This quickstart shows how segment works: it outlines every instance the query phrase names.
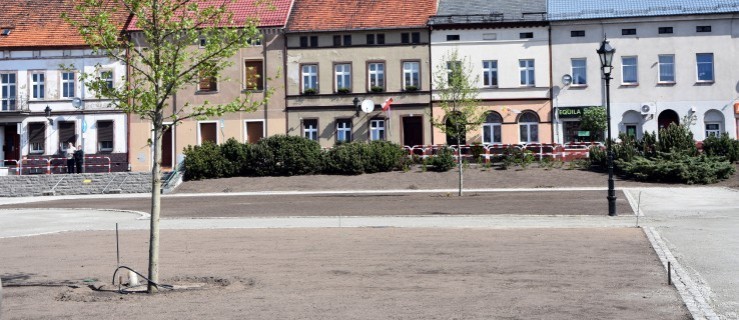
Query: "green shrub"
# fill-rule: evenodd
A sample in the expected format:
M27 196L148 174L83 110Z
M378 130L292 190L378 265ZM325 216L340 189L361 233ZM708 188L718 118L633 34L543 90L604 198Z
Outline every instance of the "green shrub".
M323 172L327 174L342 174L357 175L365 172L365 165L367 154L367 144L358 142L351 142L349 143L343 143L336 146L330 150L324 152L323 159Z
M687 126L671 123L668 127L660 130L659 133L659 139L657 142L657 151L665 153L674 153L672 152L684 153L692 156L697 155L697 149L693 138L693 134Z
M470 149L473 161L476 163L483 163L484 161L482 155L485 154L485 150L483 146L479 143L475 143Z
M455 166L454 155L455 151L453 149L446 147L439 149L436 155L430 158L427 162L430 167L428 169L432 171L439 172L445 172L451 170Z
M703 141L703 151L706 155L710 156L723 157L732 163L738 161L739 161L739 140L732 139L725 131L718 137L714 136L710 136Z
M223 157L227 160L228 164L224 171L224 176L227 177L250 175L251 167L250 147L248 144L240 143L235 138L230 138L225 143L220 146L220 150Z
M519 148L511 147L505 149L503 153L503 162L502 167L505 169L515 165L525 168L529 165L534 162L535 158L532 151L528 150L523 150Z
M276 135L260 140L257 144L252 147L252 166L255 175L263 176L267 175L278 176L290 176L316 173L321 171L322 158L320 145L315 141L298 136Z
M402 147L400 145L387 141L373 141L368 144L367 153L367 157L364 165L366 173L385 172L393 171L393 170L401 168L402 161L406 154Z
M222 154L219 146L211 142L207 141L199 146L187 146L184 152L185 157L184 162L185 171L184 180L198 180L224 177L231 169L231 165L227 159Z
M709 157L705 155L693 156L678 152L671 153L660 153L657 159L648 159L643 157L637 156L630 162L618 161L619 167L629 176L636 180L656 182L669 182L693 184L705 184L714 183L720 180L726 179L734 173L735 169L732 164L719 158Z

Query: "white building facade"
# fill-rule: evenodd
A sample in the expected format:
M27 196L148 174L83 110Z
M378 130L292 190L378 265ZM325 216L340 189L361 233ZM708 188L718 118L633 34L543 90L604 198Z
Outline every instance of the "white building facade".
M605 17L594 11L584 15L557 7L560 0L550 1L549 15L551 26L554 121L554 141L560 143L581 139L584 133L579 127L579 116L586 107L605 106L605 89L600 66L600 60L596 52L605 36L615 51L610 89L612 136L617 137L622 132L639 138L646 132L656 132L672 123L684 124L689 120L695 141L702 141L708 136L726 132L733 138L737 138L737 111L735 107L739 91L736 55L736 35L739 30L734 13L709 12L699 8L696 12L688 14L660 11L670 7L644 3L640 11L613 9ZM633 16L636 11L641 16Z

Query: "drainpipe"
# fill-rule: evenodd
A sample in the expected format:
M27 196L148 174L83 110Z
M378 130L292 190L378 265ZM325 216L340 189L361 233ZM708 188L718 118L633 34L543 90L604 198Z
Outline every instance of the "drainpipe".
M556 143L555 136L555 126L558 126L559 124L554 122L555 118L554 114L556 111L554 108L554 91L552 53L553 52L552 45L552 29L550 24L548 24L548 38L549 60L549 76L550 86L549 91L550 95L549 99L550 103L550 120L552 124L551 128L551 143Z
M428 36L429 38L428 44L429 58L429 65L428 69L429 81L429 101L430 115L431 119L429 119L429 124L431 140L431 145L435 145L434 138L434 127L432 123L434 117L433 100L433 61L431 39L431 34L433 30L433 26L429 26L428 30L429 30Z

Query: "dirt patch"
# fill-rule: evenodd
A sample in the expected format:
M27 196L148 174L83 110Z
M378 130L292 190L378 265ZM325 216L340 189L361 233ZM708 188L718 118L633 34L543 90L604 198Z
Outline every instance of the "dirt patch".
M3 319L94 319L118 317L133 319L240 319L570 319L690 319L689 315L673 287L667 285L665 271L640 229L553 229L501 230L463 229L336 228L316 229L165 230L162 234L161 277L170 284L185 286L199 284L199 288L173 291L153 296L96 291L87 286L86 279L99 279L94 285L106 282L116 267L114 232L77 232L34 237L0 239L3 257L0 261L0 275L16 285L4 288ZM147 231L123 231L121 235L121 261L128 266L145 270L147 256Z

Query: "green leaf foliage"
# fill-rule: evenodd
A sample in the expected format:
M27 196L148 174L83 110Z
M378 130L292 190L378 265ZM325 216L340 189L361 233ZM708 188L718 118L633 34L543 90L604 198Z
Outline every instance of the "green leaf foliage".
M661 154L658 158L650 159L638 156L629 162L619 160L617 162L619 166L627 176L640 181L681 183L692 184L709 184L726 179L735 173L735 168L732 164L717 158L705 156L706 155L694 156L688 155L684 153L674 152Z
M317 173L321 171L322 158L320 145L315 141L298 136L276 135L261 140L253 147L253 167L257 175L286 176L303 175Z
M739 141L731 138L728 133L724 132L719 137L711 135L704 140L702 145L703 151L707 156L723 157L732 163L739 161Z
M584 109L581 118L581 129L589 131L591 139L596 139L600 138L607 127L607 118L606 109L603 107L590 107Z
M445 172L451 170L455 166L454 155L455 151L450 148L441 148L434 157L430 157L427 161L428 169L429 170L437 172Z
M199 146L188 146L184 151L185 158L184 163L185 169L184 180L197 180L226 177L232 169L231 163L225 158L221 152L221 147L208 140Z

